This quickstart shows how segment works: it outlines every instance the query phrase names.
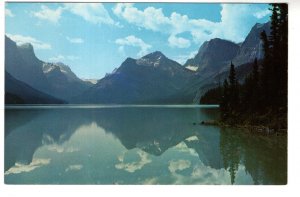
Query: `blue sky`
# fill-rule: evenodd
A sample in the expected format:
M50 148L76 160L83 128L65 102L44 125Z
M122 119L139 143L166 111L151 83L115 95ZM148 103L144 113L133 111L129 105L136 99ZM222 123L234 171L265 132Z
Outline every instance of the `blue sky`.
M104 3L6 3L5 10L5 32L8 36L19 44L29 42L33 44L37 58L47 62L62 62L70 66L77 76L84 78L93 78L98 79L113 71L128 57L137 58L154 51L161 51L168 57L182 63L195 54L203 42L216 37L233 41L238 43L243 41L253 25L257 23L263 23L269 20L270 12L267 4L200 4L191 3L187 4L179 3L144 3L126 4Z

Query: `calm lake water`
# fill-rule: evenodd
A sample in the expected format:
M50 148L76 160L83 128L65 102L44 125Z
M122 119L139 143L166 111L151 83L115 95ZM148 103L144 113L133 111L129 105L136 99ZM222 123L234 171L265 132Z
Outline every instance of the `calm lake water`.
M48 107L39 106L35 107L15 108L6 108L5 113L5 184L287 184L287 136L265 136L249 134L240 130L195 124L205 120L217 119L218 115L218 108L205 106L200 107L188 106L112 106Z

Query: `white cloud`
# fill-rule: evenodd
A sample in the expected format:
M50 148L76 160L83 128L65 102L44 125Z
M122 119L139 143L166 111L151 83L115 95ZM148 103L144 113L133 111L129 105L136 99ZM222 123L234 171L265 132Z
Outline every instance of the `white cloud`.
M79 150L78 148L70 147L64 147L60 145L56 144L50 144L52 145L47 145L47 149L50 151L56 152L59 153L69 153L78 152Z
M169 36L169 43L171 47L189 47L189 41L185 38L177 37L178 34L183 33L189 33L193 38L194 43L201 44L205 41L217 37L238 42L243 41L249 30L255 23L255 19L262 16L267 13L260 13L257 6L250 4L221 4L221 20L218 22L211 21L204 19L192 19L185 15L174 12L169 16L164 15L162 8L147 7L143 10L140 10L133 5L135 4L125 4L121 3L116 5L113 9L114 14L120 18L125 20L129 23L145 29L168 34ZM255 16L252 14L256 12Z
M195 57L195 56L198 52L198 50L194 50L196 51L191 51L190 53L186 54L182 54L175 57L174 58L175 60L181 64L184 64L187 60Z
M75 164L77 165L69 165L65 170L65 172L72 171L78 171L82 169L83 165Z
M170 35L168 39L170 47L186 48L190 46L190 41L185 38L176 36L179 34L186 32L190 32L193 37L198 31L210 32L212 28L216 25L212 22L202 19L194 20L196 19L189 19L187 15L183 15L173 12L169 17L165 16L161 8L148 7L143 10L139 10L132 4L125 4L121 3L116 5L113 9L114 14L130 23L143 28L157 32L162 32ZM194 40L198 41L197 39Z
M119 26L119 23L117 23L112 19L107 11L101 3L65 3L65 9L69 10L72 13L81 17L85 20L94 24L106 24Z
M142 56L148 53L150 51L148 51L152 46L148 44L146 44L143 40L132 35L131 35L124 38L120 38L115 41L116 44L120 45L119 49L117 50L121 51L123 50L124 52L124 46L140 47L140 50L137 55L140 56Z
M122 46L119 46L118 49L118 53L122 56L124 56L122 57L126 56L123 44Z
M61 16L63 9L62 7L58 7L57 9L51 9L44 5L42 5L40 11L32 12L31 12L33 16L39 18L39 19L48 21L54 23L58 23L58 22L61 17Z
M18 174L20 173L33 171L35 169L49 164L50 163L50 159L40 159L34 158L30 164L26 165L27 164L16 163L15 165L5 172L5 175L14 174Z
M58 56L51 57L50 56L49 61L56 62L58 62L66 60L74 61L80 59L78 56L68 55L69 56L60 55L56 55Z
M160 31L163 26L165 30L168 27L166 26L169 22L168 18L164 16L164 15L161 8L157 9L153 7L148 7L143 11L137 9L137 8L133 7L133 4L127 3L118 3L113 9L114 14L115 14L119 17L124 19L128 21L128 22L147 29L155 31Z
M50 44L46 43L43 42L38 40L35 38L29 36L17 35L10 34L6 34L8 37L17 43L17 45L21 45L27 43L28 43L32 44L35 49L50 49L52 48Z
M159 181L160 180L156 177L151 177L153 178L148 178L143 181L141 181L141 184L144 185L150 185L159 184L158 180Z
M190 167L191 166L191 162L188 160L181 160L173 161L173 160L169 162L169 164L168 168L171 173L176 173L177 171L181 171Z
M175 35L171 35L168 39L169 44L171 47L184 48L188 48L191 44L189 40L181 37L176 37Z
M198 153L193 149L188 147L185 143L186 142L182 142L178 144L175 146L175 147L177 151L182 152L188 153L189 155L194 157L198 157Z
M16 16L12 13L12 11L11 10L6 8L5 11L5 16L12 17Z
M78 56L70 55L69 55L65 58L71 61L74 61L80 59Z
M137 153L141 160L129 163L124 163L124 161L125 153L119 156L118 159L120 163L116 164L115 167L117 169L124 170L128 172L133 173L137 170L139 170L143 168L146 164L151 163L152 160L148 158L148 154L140 150L138 150Z
M265 10L260 10L256 12L253 14L256 18L260 19L272 13L271 12L271 11L267 9Z
M185 140L189 142L194 141L199 141L199 139L196 135L194 136L189 137L186 139Z
M71 43L77 44L81 44L85 42L84 41L82 38L74 38L66 37L67 40Z
M65 56L61 55L56 55L58 56L50 57L49 59L50 61L57 62L65 60Z
M76 15L81 17L88 22L95 24L105 24L114 25L117 27L124 27L118 22L116 22L112 19L102 3L65 3L64 6L61 6L55 9L51 9L44 5L41 6L41 10L33 12L31 12L32 15L42 20L46 20L55 24L57 24L61 18L62 13L65 12L70 12Z
M222 35L224 36L220 38L224 38L229 40L233 40L237 42L239 42L243 41L246 35L249 31L250 29L245 24L250 19L248 18L253 17L253 11L250 6L249 4L222 4L221 16L221 20L220 24L218 24L216 31L216 35ZM250 28L254 25L253 23Z
M189 177L192 181L198 184L219 184L223 185L230 184L230 173L226 170L223 168L219 169L215 169L208 166L206 166L202 163L200 163L194 167L193 170L193 171ZM186 181L182 180L183 182L190 181L186 179L188 177L185 177Z

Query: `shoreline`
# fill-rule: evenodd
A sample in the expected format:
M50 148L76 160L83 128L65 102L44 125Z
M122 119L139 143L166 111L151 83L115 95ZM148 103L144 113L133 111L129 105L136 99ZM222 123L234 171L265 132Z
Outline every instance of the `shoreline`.
M234 125L226 123L221 121L213 120L205 120L207 121L202 121L198 123L199 125L216 126L229 128L233 128L242 129L250 133L265 134L269 135L274 134L279 135L286 135L288 130L287 128L283 129L277 129L271 128L267 126L259 125L251 125L247 124L243 125L239 124L234 124ZM193 123L193 125L196 125L196 123Z

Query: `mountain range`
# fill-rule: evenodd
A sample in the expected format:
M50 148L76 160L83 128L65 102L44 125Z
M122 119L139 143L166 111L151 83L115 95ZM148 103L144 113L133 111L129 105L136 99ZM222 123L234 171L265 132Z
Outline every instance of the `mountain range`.
M174 94L186 85L186 81L193 75L193 72L187 69L178 63L168 58L160 52L156 51L145 56L139 59L128 58L123 62L119 68L112 73L99 80L97 84L90 88L81 95L75 99L75 103L107 103L111 104L152 103L162 102L162 100Z
M217 38L212 39L203 43L195 57L187 60L183 66L175 61L168 58L161 52L157 51L144 56L138 59L128 58L116 69L111 73L93 83L88 80L83 80L76 76L68 66L62 63L50 63L39 60L35 55L32 44L24 44L19 46L5 35L5 69L6 73L5 86L6 97L11 99L13 103L23 102L28 103L27 97L12 88L18 86L22 83L22 87L27 87L33 95L43 95L49 97L49 101L55 103L60 103L64 102L73 103L128 104L185 104L198 103L200 96L208 89L217 86L226 76L231 60L237 67L238 80L242 81L251 70L251 64L255 58L262 59L263 55L260 33L264 30L269 34L270 30L270 22L263 24L255 24L247 36L244 42L238 44L230 41ZM30 103L38 103L42 102L38 98L37 101L31 100Z

